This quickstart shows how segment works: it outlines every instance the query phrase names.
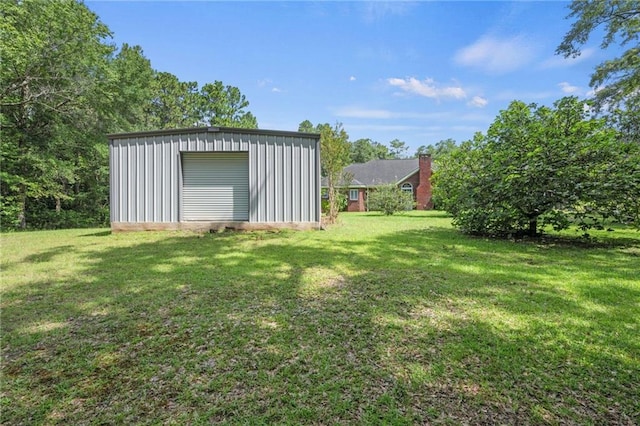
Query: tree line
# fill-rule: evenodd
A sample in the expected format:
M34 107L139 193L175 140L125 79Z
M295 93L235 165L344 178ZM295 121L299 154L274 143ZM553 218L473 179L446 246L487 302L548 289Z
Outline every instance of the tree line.
M109 220L107 133L212 125L257 129L257 119L247 109L250 104L238 88L216 81L203 84L181 81L173 74L153 69L140 46L110 44L111 32L88 7L76 0L7 0L0 2L0 50L2 57L0 64L0 224L2 229L46 228L107 225ZM431 154L436 163L434 196L437 204L452 214L456 225L466 232L485 234L537 233L540 224L562 229L575 220L585 229L611 219L640 225L640 44L640 9L637 2L608 0L574 1L570 6L573 25L556 51L567 57L576 57L594 30L604 26L603 49L615 42L627 47L620 57L606 60L596 68L591 78L594 99L563 98L550 107L514 101L499 115L488 130L459 145L452 138L418 148L414 155ZM387 145L366 138L351 142L342 125L317 124L304 120L297 130L321 133L322 174L336 186L346 165L376 159L409 158L409 146L396 138ZM337 216L336 203L329 217Z
M0 130L2 137L0 179L0 224L3 229L49 228L109 225L108 147L105 135L112 133L211 125L248 128L258 128L257 118L247 110L249 102L238 88L216 80L200 85L194 81L182 81L170 73L154 69L140 47L125 43L118 47L111 43L112 32L88 7L76 0L7 0L0 3L0 14L4 17L0 23ZM363 138L349 146L349 162L364 162L375 158L386 159L407 157L408 148L405 143L396 139L388 146ZM307 121L301 124L301 131L321 131L324 125L314 126ZM325 154L323 164L330 162Z
M108 147L105 135L111 133L208 125L257 128L257 120L247 109L249 103L238 88L216 81L202 84L181 81L173 74L153 69L140 46L123 45L118 47L109 42L112 35L108 27L82 3L74 0L5 0L0 3L0 53L0 131L2 137L0 179L0 223L3 229L12 229L108 225Z
M398 159L416 158L420 155L425 154L429 154L434 158L443 154L449 152L457 147L456 140L449 138L433 144L419 146L413 154L409 153L410 148L405 142L398 139L394 139L387 144L381 143L368 138L362 138L354 141L349 141L348 150L348 163L364 163L373 160ZM305 120L298 125L298 131L312 133L322 133L322 129L330 128L332 126L328 123L320 123L314 126L310 120Z
M154 69L140 47L125 43L118 47L111 43L112 32L88 7L76 0L9 0L0 2L0 52L0 130L2 137L0 179L0 225L2 229L50 228L109 225L108 145L105 135L112 133L213 125L231 127L258 128L257 118L247 110L249 102L238 88L216 80L199 85L196 81L182 81L171 73ZM406 144L396 139L387 146L368 139L362 139L350 144L347 162L364 162L373 159L406 158L408 151ZM323 133L323 125L314 126L305 120L299 130ZM330 162L328 155L323 155L323 164Z

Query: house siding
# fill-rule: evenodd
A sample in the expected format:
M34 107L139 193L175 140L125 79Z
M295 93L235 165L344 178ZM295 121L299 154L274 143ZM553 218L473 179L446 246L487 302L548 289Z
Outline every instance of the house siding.
M417 201L417 189L420 183L420 177L418 172L417 172L406 179L398 183L398 187L405 183L410 183L412 184L413 192L413 197L414 201Z
M358 200L352 200L348 199L347 208L347 212L362 212L366 211L366 189L362 188L358 188ZM347 195L348 197L348 192Z
M426 210L433 209L432 192L431 180L432 172L432 162L431 155L419 155L419 184L416 190L416 208L419 210Z
M418 159L418 170L401 181L395 182L398 187L405 183L411 183L413 188L413 195L417 210L433 209L431 180L432 170L432 161L430 155L420 155ZM346 211L351 212L360 212L367 211L367 191L375 191L376 186L371 186L367 188L358 188L359 194L358 200L348 200Z

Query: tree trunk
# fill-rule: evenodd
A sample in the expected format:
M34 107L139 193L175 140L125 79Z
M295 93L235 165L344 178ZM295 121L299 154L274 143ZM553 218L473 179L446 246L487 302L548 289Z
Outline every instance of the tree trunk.
M329 206L327 214L326 221L329 224L334 224L336 215L335 209L336 199L335 194L334 181L331 176L327 176L327 186L328 202Z
M58 215L61 211L61 198L59 197L55 197L55 210Z
M335 187L334 189L332 185L331 184L328 190L329 200L329 202L328 223L331 224L335 223L337 215Z
M26 191L26 186L21 183L19 191L20 192L19 197L19 210L18 214L19 228L24 230L26 227L26 198L27 200Z
M529 228L528 233L529 237L536 237L537 235L537 216L536 218L530 219L529 222Z

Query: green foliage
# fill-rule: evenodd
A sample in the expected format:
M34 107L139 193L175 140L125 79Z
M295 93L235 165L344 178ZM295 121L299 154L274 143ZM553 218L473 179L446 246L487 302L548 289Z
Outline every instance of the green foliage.
M109 106L105 110L106 116L104 122L109 132L118 132L140 130L147 130L149 125L147 116L149 111L149 102L153 94L154 80L154 72L149 61L144 55L141 46L129 46L125 42L111 63L111 72L113 76L109 86L105 90L103 96L109 100Z
M359 139L351 143L351 149L350 157L352 163L365 163L371 160L376 158L376 154L373 145L374 142L370 139Z
M349 164L350 156L350 146L348 140L348 135L340 123L336 123L334 128L326 124L319 126L321 135L320 146L322 175L326 177L329 197L329 211L327 217L328 223L333 223L336 221L340 207L338 187L343 177L343 169Z
M103 42L110 34L106 26L82 4L71 0L51 2L34 0L19 2L1 2L0 6L3 18L0 30L0 50L3 56L0 67L2 121L3 146L2 150L3 176L1 187L3 201L2 224L26 228L28 203L33 201L54 200L58 211L64 202L73 201L84 177L91 174L107 161L99 147L106 142L103 136L118 94L109 93L116 86L119 68L111 66L114 47Z
M367 138L357 140L351 143L350 151L351 163L364 163L372 160L385 159L393 159L406 158L406 153L409 149L404 142L397 139L395 139L389 142L390 147L378 142L377 142Z
M299 132L312 133L319 133L319 131L309 120L305 120L299 124L298 130Z
M564 98L555 103L554 108L540 107L515 101L495 119L486 136L478 133L473 141L463 143L460 148L437 162L437 169L434 175L434 198L436 203L453 215L455 225L466 233L499 235L527 233L531 236L537 235L539 220L557 230L567 228L570 218L577 221L585 229L603 224L606 220L633 221L638 217L638 196L640 192L640 146L623 142L615 131L606 125L606 120L590 117L582 102L574 98Z
M635 97L627 101L624 107L620 108L616 108L608 111L606 117L609 121L610 125L616 129L619 133L621 138L626 142L640 144L640 97Z
M390 149L391 158L401 159L406 157L407 152L409 148L404 141L402 141L395 139L391 141L390 140L389 144L391 148Z
M173 74L165 72L156 72L152 83L152 95L147 105L146 121L148 129L157 129L180 128L208 125L213 126L248 128L258 128L258 123L253 114L245 110L249 103L237 87L225 85L220 81L204 84L200 89L197 82L182 82Z
M0 50L2 57L0 64L0 129L2 133L0 183L0 223L3 229L14 228L61 226L80 226L104 224L108 205L108 153L105 133L207 125L256 128L256 118L245 110L249 103L236 87L222 85L219 81L199 87L195 82L182 83L172 74L155 72L140 47L125 44L119 49L106 41L112 33L82 2L73 0L48 1L44 0L0 1Z
M596 99L599 106L608 105L619 106L634 98L638 98L640 86L640 5L637 1L623 0L574 0L570 6L571 12L567 18L577 18L557 49L555 53L570 57L580 56L580 48L600 26L604 26L604 35L600 48L604 49L617 41L621 46L630 46L620 57L608 60L598 65L592 75L590 84L596 91Z
M228 127L251 128L258 128L257 119L250 112L246 112L244 108L248 107L249 103L236 86L224 85L220 80L213 83L209 83L202 86L199 95L199 103L200 107L199 116L200 121L207 125Z
M435 146L431 144L427 146L423 145L418 148L414 156L414 157L418 157L420 155L429 154L434 161L441 157L449 154L457 148L457 142L453 139L449 138L449 139L442 140L436 143Z
M300 123L298 130L303 132L316 133L321 133L320 146L321 172L327 183L328 202L327 215L327 223L334 223L337 219L340 208L341 198L338 187L349 179L343 175L343 170L350 162L350 144L348 140L348 135L343 128L341 123L337 123L332 127L327 123L318 125L314 127L310 121L306 120Z
M376 189L369 191L367 198L368 209L372 211L380 211L386 215L392 215L398 212L405 211L413 209L415 204L412 193L403 190L392 184L378 187Z
M348 193L338 191L336 195L336 207L339 212L345 211L348 205ZM323 214L328 215L330 210L330 205L328 197L328 191L325 189L323 189L323 196L321 199L321 210Z
M148 129L186 128L195 126L200 121L199 106L200 102L199 98L197 82L182 82L173 74L166 72L155 72L152 84L152 92L150 100L146 105L145 124Z
M351 163L364 163L372 160L381 159L387 159L394 158L388 147L378 142L367 139L360 139L351 143Z
M27 213L30 220L29 227L35 229L53 229L76 228L86 228L109 225L109 205L86 207L88 206L79 206L76 199L73 204L69 203L70 207L56 211L54 203L48 202L48 200L40 201L41 200L28 204Z

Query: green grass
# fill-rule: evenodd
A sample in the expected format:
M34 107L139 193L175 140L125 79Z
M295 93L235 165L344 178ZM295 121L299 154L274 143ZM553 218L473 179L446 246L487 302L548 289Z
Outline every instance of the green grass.
M516 242L465 237L451 228L449 219L435 212L416 212L389 218L372 214L344 214L341 224L325 231L232 233L199 235L188 233L129 233L112 235L104 229L1 234L2 424L416 424L637 424L640 417L640 233L627 230L596 233L598 243L574 243L564 239Z

